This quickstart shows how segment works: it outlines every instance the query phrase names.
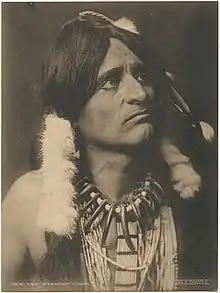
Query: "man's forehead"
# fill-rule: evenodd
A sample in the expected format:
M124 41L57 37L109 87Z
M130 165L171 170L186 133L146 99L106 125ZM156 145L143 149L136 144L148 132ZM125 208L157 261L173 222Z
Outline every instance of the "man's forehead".
M107 53L102 65L100 68L99 72L99 76L110 70L114 68L123 67L121 66L126 65L140 64L142 63L138 57L125 45L120 41L114 38L110 38L110 46Z

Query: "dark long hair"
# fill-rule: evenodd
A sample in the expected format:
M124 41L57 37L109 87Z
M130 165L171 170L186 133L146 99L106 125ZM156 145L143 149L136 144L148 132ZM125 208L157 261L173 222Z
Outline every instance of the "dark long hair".
M69 22L62 27L54 43L48 52L48 56L43 68L42 81L42 99L44 112L55 110L58 116L68 118L72 123L76 122L79 114L86 102L95 92L98 72L101 65L107 53L110 43L110 38L117 38L138 55L142 61L146 61L146 65L152 73L157 71L157 77L154 81L158 80L158 73L157 66L151 66L152 60L152 56L144 57L150 54L147 46L141 50L141 42L140 37L136 36L135 34L117 27L102 18L93 16L86 16L85 20L76 19Z

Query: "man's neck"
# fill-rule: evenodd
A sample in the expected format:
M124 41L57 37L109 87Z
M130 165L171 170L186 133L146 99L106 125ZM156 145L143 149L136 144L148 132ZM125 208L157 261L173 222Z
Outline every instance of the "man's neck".
M147 162L143 162L143 157L140 155L136 155L141 152L136 152L136 154L129 154L122 153L100 149L94 146L89 146L87 149L87 156L88 166L94 183L102 190L104 195L113 203L119 202L121 200L122 196L132 191L135 187L135 183L143 179L143 176L147 176L146 175ZM144 175L143 169L144 169L145 173ZM145 168L143 168L144 164Z

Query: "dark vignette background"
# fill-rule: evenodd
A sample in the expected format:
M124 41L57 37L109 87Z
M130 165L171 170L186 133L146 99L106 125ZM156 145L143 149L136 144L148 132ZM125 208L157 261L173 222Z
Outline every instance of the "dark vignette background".
M210 123L217 133L217 8L217 2L151 2L84 3L42 3L20 2L22 3L2 3L2 64L3 68L2 83L2 190L3 197L15 179L30 169L29 156L31 143L38 128L40 104L37 99L37 88L39 81L42 63L47 49L62 24L69 19L76 17L77 13L82 10L95 10L116 19L124 15L136 21L150 42L154 44L166 67L175 73L178 88L188 102L196 117ZM192 202L182 202L182 215L184 222L186 249L184 261L189 276L209 277L212 283L211 288L216 288L217 266L216 262L217 254L217 138L211 147L207 148L205 153L198 148L198 153L202 152L198 163L204 166L202 171L205 182L199 199Z

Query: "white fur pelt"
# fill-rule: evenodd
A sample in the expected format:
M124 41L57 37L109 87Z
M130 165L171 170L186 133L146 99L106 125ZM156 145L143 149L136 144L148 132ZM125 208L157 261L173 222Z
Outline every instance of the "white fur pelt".
M168 139L162 139L160 148L163 160L167 163L170 169L171 175L171 180L173 184L173 188L179 193L181 197L185 199L194 197L199 190L201 186L201 178L199 174L195 170L189 159L186 155L182 154L180 150Z
M45 130L43 130L41 137L41 147L42 165L41 167L43 175L43 186L44 200L42 201L42 205L39 211L37 221L39 226L43 227L46 231L55 233L58 235L68 235L75 231L77 212L76 207L73 200L75 195L75 189L72 183L72 181L77 171L76 165L72 161L74 152L76 152L75 147L75 134L69 121L58 117L55 113L45 116Z

